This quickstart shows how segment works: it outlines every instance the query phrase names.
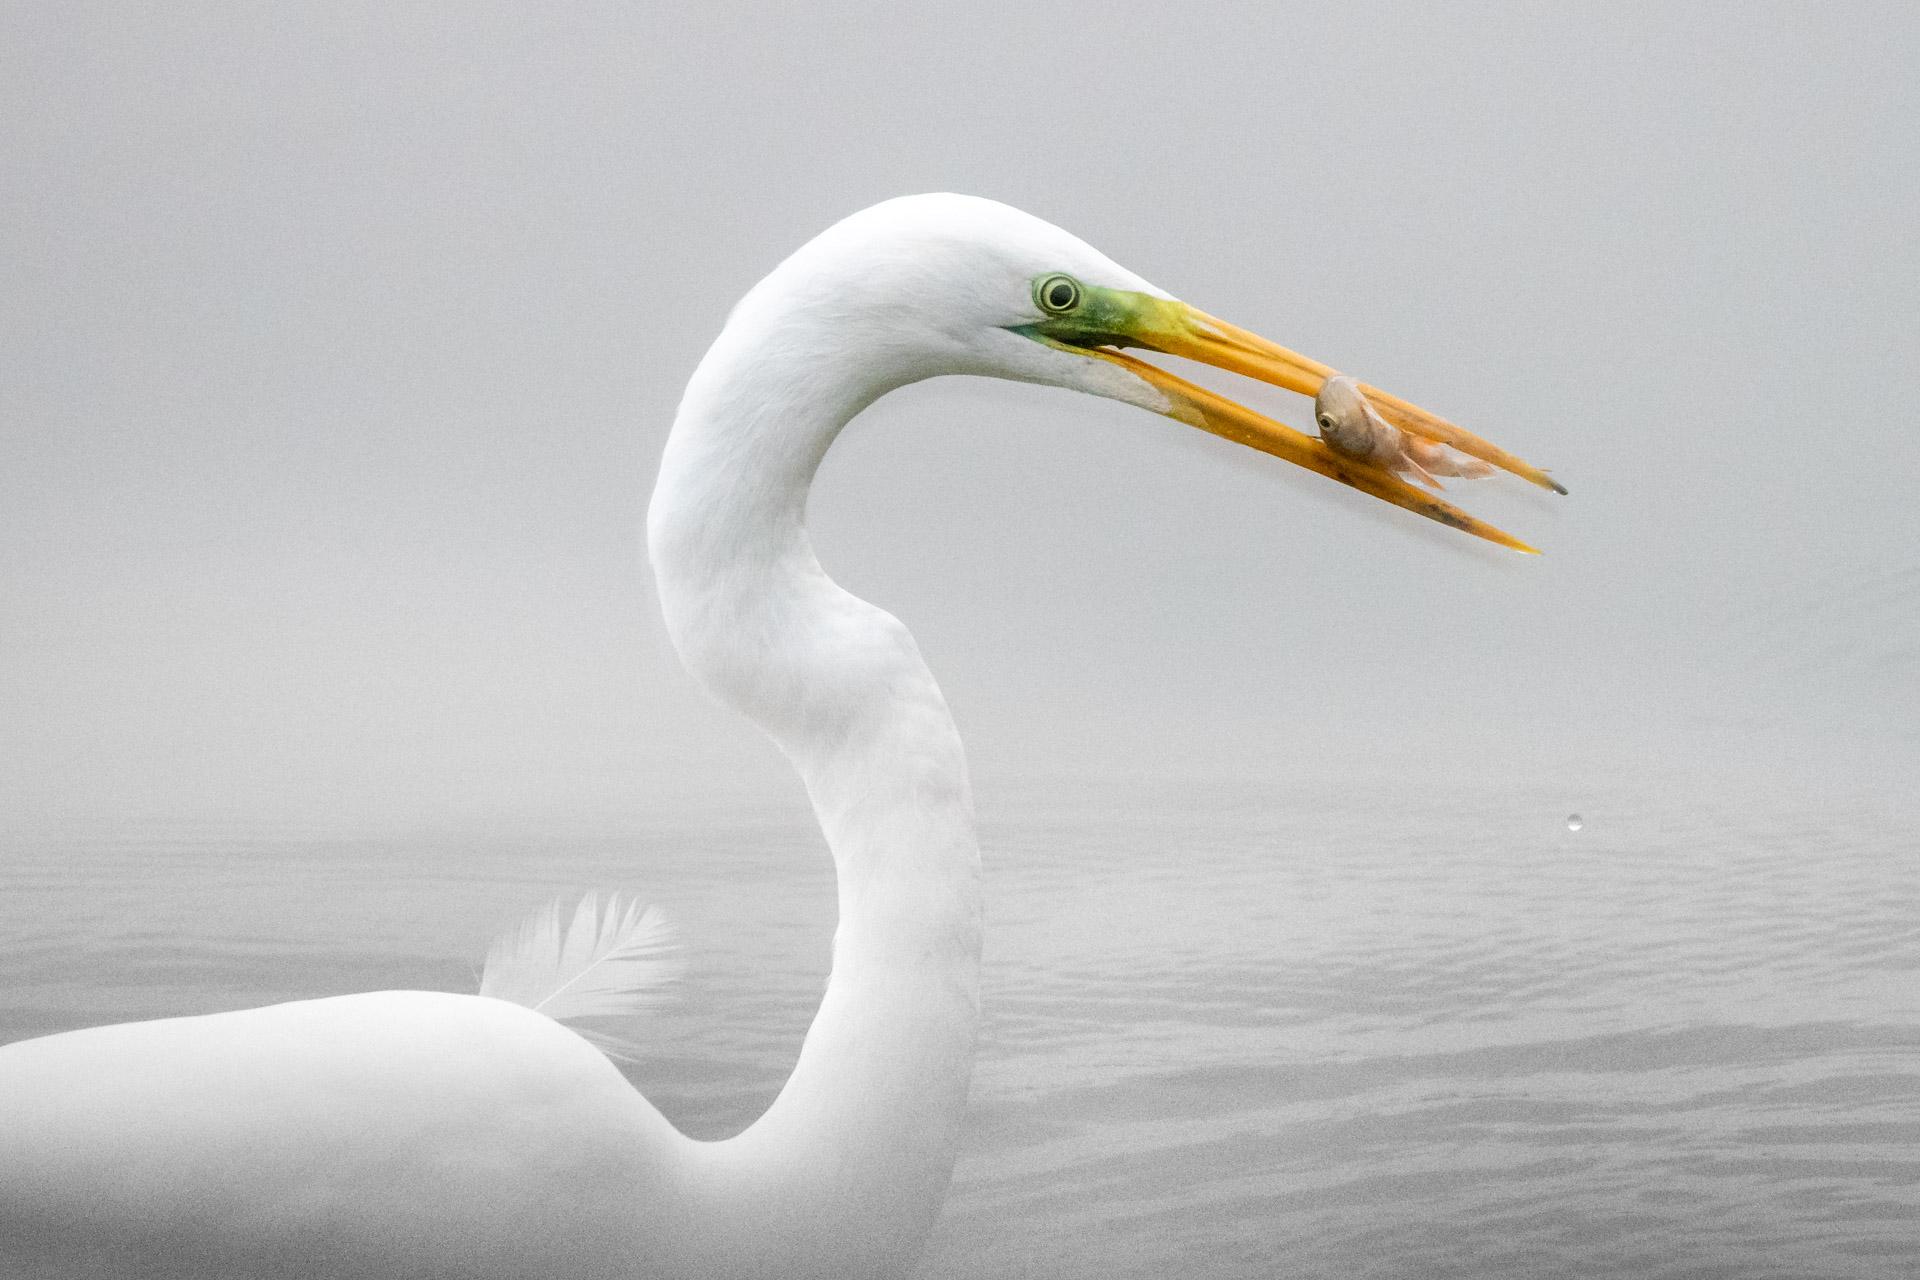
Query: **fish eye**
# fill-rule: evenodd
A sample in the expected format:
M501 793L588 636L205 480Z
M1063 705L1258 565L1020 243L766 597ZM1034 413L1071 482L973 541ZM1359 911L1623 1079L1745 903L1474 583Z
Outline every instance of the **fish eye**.
M1323 432L1336 430L1337 424L1333 414L1323 412L1316 417L1318 424Z
M1082 294L1081 286L1071 277L1061 273L1042 278L1035 286L1035 299L1042 310L1055 314L1060 314L1070 311L1079 304Z

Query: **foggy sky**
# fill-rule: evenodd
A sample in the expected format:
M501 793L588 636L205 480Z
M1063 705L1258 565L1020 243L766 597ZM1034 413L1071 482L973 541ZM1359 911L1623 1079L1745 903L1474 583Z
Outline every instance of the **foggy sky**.
M1403 755L1431 770L1568 766L1698 748L1807 759L1856 748L1909 777L1920 754L1920 436L1908 418L1920 271L1916 20L1908 6L1480 7L1061 6L323 5L8 5L0 22L0 135L9 174L0 224L0 827L78 831L183 819L415 826L643 813L652 798L792 789L775 752L690 686L656 622L640 537L646 497L680 387L736 298L785 254L843 214L894 194L945 189L996 197L1052 220L1187 300L1451 417L1563 478L1565 500L1510 482L1457 486L1463 505L1546 550L1538 561L1497 553L1283 465L1119 405L1026 386L944 378L890 395L848 430L822 470L812 524L828 570L912 626L965 731L983 791L1052 773L1261 776ZM1305 402L1240 386L1235 393L1305 426Z

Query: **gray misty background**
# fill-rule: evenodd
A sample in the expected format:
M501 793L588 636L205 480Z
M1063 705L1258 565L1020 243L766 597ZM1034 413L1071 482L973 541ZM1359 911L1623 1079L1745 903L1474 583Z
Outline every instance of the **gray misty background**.
M821 474L813 523L827 567L913 626L970 739L982 800L1068 774L1387 786L1393 767L1444 780L1555 776L1577 809L1582 776L1651 770L1706 787L1724 770L1902 788L1920 760L1920 448L1910 387L1920 275L1916 18L1910 6L1507 7L1190 5L7 5L0 34L0 353L0 824L65 833L232 821L350 830L613 824L688 798L794 791L774 751L690 687L656 624L641 542L645 498L681 385L737 296L785 254L838 216L890 195L941 188L998 197L1054 221L1191 302L1422 403L1554 470L1573 492L1559 500L1512 482L1457 487L1467 506L1545 548L1541 561L1499 554L1152 415L1036 387L944 379L891 396L852 427ZM1304 426L1305 402L1243 386L1236 393Z

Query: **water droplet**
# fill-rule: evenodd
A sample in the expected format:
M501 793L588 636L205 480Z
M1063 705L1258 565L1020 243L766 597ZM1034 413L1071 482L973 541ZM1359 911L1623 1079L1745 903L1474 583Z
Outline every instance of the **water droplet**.
M1576 832L1582 829L1584 822L1582 818L1577 812L1569 815L1566 820L1566 826L1568 830Z

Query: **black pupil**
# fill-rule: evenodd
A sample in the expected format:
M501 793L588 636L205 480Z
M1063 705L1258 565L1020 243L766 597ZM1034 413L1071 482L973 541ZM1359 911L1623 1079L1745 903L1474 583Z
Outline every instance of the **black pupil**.
M1063 309L1070 305L1074 298L1074 289L1070 284L1063 282L1056 282L1049 287L1047 296L1049 304L1053 307Z

